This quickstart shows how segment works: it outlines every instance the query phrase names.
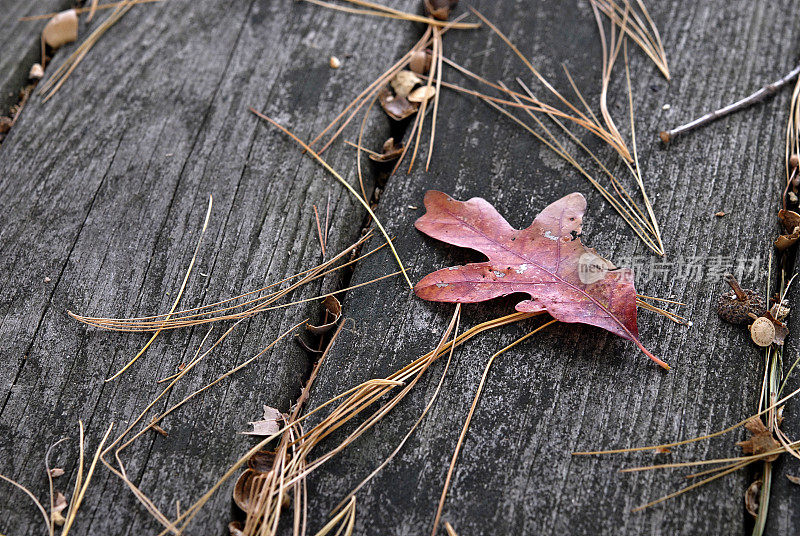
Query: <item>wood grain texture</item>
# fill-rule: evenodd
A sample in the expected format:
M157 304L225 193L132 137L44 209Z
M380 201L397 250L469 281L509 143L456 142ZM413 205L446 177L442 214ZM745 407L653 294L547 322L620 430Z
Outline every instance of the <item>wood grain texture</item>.
M685 471L618 474L620 468L648 463L735 456L744 432L674 450L673 454L572 458L571 451L644 445L687 438L720 429L754 412L762 369L761 352L749 343L747 332L719 321L712 305L723 288L721 265L760 257L762 267L744 278L746 285L762 289L780 185L788 93L662 147L655 134L749 93L794 66L798 39L777 37L783 15L798 7L794 2L740 5L729 1L651 5L668 51L674 79L668 84L638 50L630 54L641 164L663 229L668 264L660 265L590 186L523 131L474 99L446 92L442 97L432 170L391 178L379 208L416 280L432 270L480 258L422 236L412 227L426 189L439 189L463 200L476 195L488 199L516 228L524 228L545 205L576 189L589 199L582 240L613 260L642 255L644 266L634 266L640 293L679 299L688 305L680 311L695 323L689 330L642 311L639 328L645 345L675 368L666 375L630 344L593 328L557 325L508 352L494 364L456 469L443 516L462 534L744 534L747 530L742 498L752 475L742 472L643 513L631 514L630 509L686 485ZM400 455L359 496L357 532L373 534L424 534L429 532L451 454L483 369L491 354L538 325L533 322L484 335L457 352L439 401ZM319 402L367 378L384 376L434 347L454 308L420 301L394 280L379 284L367 301L355 296L345 302L345 313L355 320L355 333L346 333L317 381L313 399ZM502 27L559 89L570 92L558 63L565 62L581 87L595 97L599 83L599 53L596 30L586 3L481 2L480 8ZM444 365L440 362L393 415L312 478L313 518L320 522L337 502L393 450L430 397ZM525 69L494 35L485 32L446 35L445 54L488 78L510 82ZM465 327L512 310L515 299L464 307ZM609 109L626 132L624 80L617 70ZM353 282L368 280L392 268L386 255L360 264ZM679 262L699 258L704 272L697 280L679 272ZM787 512L781 533L797 532L796 508L786 504Z
M325 206L330 196L332 223L327 249L340 250L358 237L364 214L336 183L280 134L249 116L248 105L262 110L307 139L322 129L344 104L415 41L420 28L404 23L334 13L288 0L172 1L135 8L101 40L57 96L44 105L35 97L0 149L0 455L0 470L45 497L44 451L61 436L76 436L78 418L86 423L92 449L111 420L125 427L161 389L154 383L192 356L205 330L164 334L120 381L102 383L141 347L148 336L98 332L75 325L64 311L113 316L168 311L191 255L210 193L216 201L211 223L183 304L192 306L243 292L311 266L321 259L311 205ZM619 475L618 468L653 462L653 455L573 459L572 450L634 446L690 437L719 429L754 411L761 374L761 356L743 330L720 322L711 305L723 288L719 274L732 262L760 258L763 264L742 283L761 289L782 174L783 136L789 92L661 148L654 134L746 94L794 66L798 39L784 32L786 14L798 11L798 3L713 2L649 6L664 37L674 77L668 84L639 51L630 51L641 163L664 231L668 264L660 265L589 185L527 134L472 97L443 93L432 169L390 178L378 210L416 280L432 270L478 258L424 237L412 228L425 190L435 188L462 199L484 196L518 229L549 203L576 190L589 199L583 241L615 261L636 255L639 292L682 300L695 327L686 329L643 311L639 326L645 345L676 368L666 375L629 343L593 328L555 325L496 361L457 468L444 517L462 534L743 534L748 528L741 497L753 475L740 473L639 515L629 509L684 485L683 472ZM168 514L191 503L254 441L238 435L266 403L287 410L308 372L309 360L288 340L238 376L210 390L162 424L171 436L145 435L125 456L129 475ZM450 455L488 356L536 326L532 322L487 333L458 351L438 404L395 461L358 495L358 534L417 534L429 531ZM422 302L397 278L348 295L344 309L351 321L317 380L311 406L366 379L384 376L434 347L453 307ZM597 33L587 2L515 2L473 2L507 32L561 90L569 91L559 66L563 60L596 107L600 72ZM441 362L384 422L311 478L310 521L318 529L338 501L391 452L431 395L443 367ZM139 534L159 528L119 480L102 468L95 477L74 528L75 534ZM162 409L252 355L287 328L319 311L312 305L253 318L176 389ZM511 82L524 68L488 30L446 34L445 54L489 78ZM42 534L37 513L21 496L0 487L0 533ZM230 485L205 507L190 534L225 534L230 514ZM654 458L659 461L735 456L740 433ZM776 485L771 522L778 533L793 533L800 522L791 487ZM512 310L513 298L465 308L463 324L469 326ZM395 270L393 258L382 254L359 264L352 282L359 283ZM338 143L329 154L330 162L355 184L354 152ZM621 70L617 69L610 106L624 132L626 106ZM55 459L67 472L57 484L75 476L74 440ZM379 147L390 127L377 116L367 137L369 147ZM300 299L343 284L334 276L293 295ZM700 259L703 272L698 280L679 273L679 261ZM345 60L337 72L327 67L330 54ZM418 2L406 0L391 5L416 11ZM57 53L55 67L75 46Z
M85 329L66 316L66 310L101 316L136 316L168 311L191 257L211 193L215 196L212 219L182 305L193 306L245 292L317 264L321 259L312 203L324 209L330 198L329 251L339 251L357 239L364 213L340 186L284 136L260 122L246 110L250 105L263 110L307 138L324 127L334 106L353 95L378 66L391 61L406 38L403 27L382 19L367 19L361 28L375 36L368 44L346 24L348 18L294 2L174 2L136 7L104 36L57 95L45 104L35 97L0 149L0 377L0 472L28 485L39 497L46 497L43 457L48 445L65 436L73 438L54 459L67 473L57 482L61 490L74 475L78 418L87 425L87 447L93 450L111 420L123 429L163 387L154 383L191 357L206 330L164 333L126 375L111 383L102 382L136 353L150 335L128 335ZM185 506L200 496L254 440L237 434L269 404L287 411L308 371L308 358L289 338L238 376L210 390L164 423L170 438L147 434L125 456L129 474L163 510L174 516L176 500ZM280 310L246 322L158 407L162 409L253 355L294 323L320 314L317 304ZM156 530L156 524L117 478L101 467L74 526L79 534L139 534ZM0 494L0 532L7 534L41 534L42 528L34 507L4 485ZM228 521L230 490L227 486L196 522L201 534L221 534ZM329 154L330 162L355 181L351 148ZM301 299L340 285L340 277L333 276L292 296ZM328 57L352 54L338 71L329 69ZM70 53L72 45L57 54L54 67Z
M0 19L4 28L0 35L0 69L0 115L7 114L9 107L18 102L18 92L28 81L28 75L33 64L41 61L40 34L47 21L18 21L22 17L58 11L71 7L71 0L43 0L35 2L20 2L13 0L1 0L0 5Z

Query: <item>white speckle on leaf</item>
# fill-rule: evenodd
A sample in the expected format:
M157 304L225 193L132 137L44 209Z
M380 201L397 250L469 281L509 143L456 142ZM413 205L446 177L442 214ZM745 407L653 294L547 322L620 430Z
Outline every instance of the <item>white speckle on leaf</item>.
M500 278L505 276L506 274L503 272L494 270L493 272L496 277Z
M550 230L547 230L544 234L545 237L553 241L558 241L559 239L558 237L553 235Z
M528 266L527 264L523 264L516 268L515 267L515 272L519 274L523 274L528 268Z
M436 283L436 286L439 288L443 288L449 286L449 284L447 283Z
M452 266L447 268L449 270L456 270L460 267L456 266Z

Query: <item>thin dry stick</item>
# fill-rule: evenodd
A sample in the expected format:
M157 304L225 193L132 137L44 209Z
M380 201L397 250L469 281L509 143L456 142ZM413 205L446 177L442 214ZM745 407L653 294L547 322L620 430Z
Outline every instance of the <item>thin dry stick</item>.
M775 94L783 87L793 81L800 73L800 65L797 65L794 69L780 79L763 87L749 96L717 110L704 115L690 122L675 128L658 133L663 143L668 143L677 136L685 133L710 123L737 111L747 108L757 103L761 102Z
M383 226L378 219L365 199L361 197L349 183L340 175L324 160L315 152L308 145L287 129L276 122L274 120L250 107L250 111L258 117L265 120L283 132L296 142L315 159L342 184L343 184L367 211L374 221L386 240L409 286L413 290L413 285L410 280L396 250Z
M500 355L547 327L558 321L556 320L551 320L542 325L498 351L489 360L485 368L474 398L456 445L447 474L438 505L432 528L431 536L435 536L437 531L450 483L457 459L481 394L487 379L489 371L494 360Z
M175 300L166 318L169 319L169 315L176 309L186 287L188 280L197 258L199 252L203 237L207 229L210 218L213 205L213 196L210 195L207 210L202 228L192 257L183 279ZM155 332L152 336L139 352L125 365L117 372L104 381L107 382L114 380L122 374L141 357L161 332L161 330Z

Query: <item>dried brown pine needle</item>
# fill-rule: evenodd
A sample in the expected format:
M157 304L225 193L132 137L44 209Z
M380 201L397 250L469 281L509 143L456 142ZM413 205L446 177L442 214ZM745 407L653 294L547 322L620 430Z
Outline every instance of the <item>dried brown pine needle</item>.
M203 225L192 257L174 302L168 314L166 315L165 320L168 320L170 315L174 312L181 299L185 289L198 255L203 238L207 229L210 218L213 205L213 196L209 196L209 201ZM121 369L106 380L106 382L114 380L122 374L139 359L159 335L161 330L157 330L139 352L125 365ZM81 320L80 318L68 313L74 318Z
M538 315L534 313L514 313L476 326L455 337L440 348L438 356L432 351L410 363L385 379L370 380L337 396L297 419L296 424L334 403L339 403L321 422L292 443L298 447L297 457L292 459L284 470L285 474L293 476L282 481L285 488L302 481L308 474L340 452L378 422L403 398L408 391L410 383L423 374L434 360L449 351L451 345L459 346L482 332L527 319ZM405 387L363 423L335 448L314 460L304 464L309 452L325 437L378 401L391 391L400 386ZM250 457L289 430L288 426L278 433L264 439L256 445L227 470L223 476L196 502L179 516L175 521L183 529L194 517L198 511L229 478L245 464Z
M436 512L431 533L431 536L435 536L437 532L439 523L444 506L453 472L462 446L481 394L486 382L490 368L496 358L520 343L542 330L557 322L557 320L550 320L517 340L501 349L490 357L484 370L475 395L455 448L453 454L447 473Z
M252 108L249 110L258 117L268 122L290 137L315 159L347 189L366 210L384 237L396 260L402 273L408 284L410 289L414 288L408 276L401 260L387 232L372 210L367 201L358 194L355 189L308 145L287 129L267 116L259 112Z
M665 51L657 28L642 0L636 0L637 10L629 0L591 0L592 7L607 16L616 26L639 46L655 64L667 80L671 79Z
M778 407L795 396L800 392L800 387L798 389L764 409L752 415L741 421L719 431L689 439L657 445L598 451L583 451L573 452L572 455L577 456L626 453L652 450L656 450L662 448L671 448L720 436L743 426L752 418L761 416Z
M50 517L42 504L28 488L10 478L0 474L0 479L8 483L26 494L33 502L42 515L44 520L45 525L49 528L51 523ZM52 536L53 530L50 528L48 533Z
M82 60L104 33L120 20L137 2L133 0L126 0L117 4L112 12L107 19L96 28L70 55L58 68L42 86L39 91L40 96L47 93L42 102L47 101L59 90Z
M89 486L104 445L114 426L114 422L110 424L98 446L87 473L84 481L82 476L83 474L83 459L84 455L83 442L84 431L82 422L79 422L80 452L78 475L76 479L75 487L61 535L66 536L73 524L79 508Z
M449 26L454 29L475 29L480 27L480 24L474 23L463 23L449 24L448 22L409 13L373 2L360 1L356 0L344 0L355 5L363 6L370 9L361 9L351 8L320 0L303 0L304 1L322 7L334 10L355 14L384 17L389 18L422 23L437 27Z
M355 250L372 235L368 234L329 260L317 266L256 290L210 304L172 313L145 317L123 318L106 318L79 316L69 312L70 316L86 324L109 330L131 332L145 332L169 329L176 329L225 320L242 320L264 311L277 309L324 298L329 294L270 307L275 302L297 288L364 259L383 248L383 245L372 250L343 264L336 266L337 262ZM298 278L302 277L287 287L265 294L264 292L276 286ZM341 289L330 294L340 293L350 289ZM350 288L356 288L372 282L366 282ZM248 300L241 303L233 303L244 298ZM397 272L380 279L400 274Z
M128 3L136 5L137 4L151 3L165 1L163 0L126 0L122 1L96 5L96 10L101 10L111 8L116 8ZM54 12L52 13L22 17L17 20L21 21L29 21L49 19L57 16L60 12ZM88 7L80 7L74 8L74 11L79 14L86 12L91 12L96 2L93 1L93 5Z
M511 101L502 99L447 83L441 85L477 96L522 126L579 171L605 198L646 245L656 253L663 256L664 249L654 211L646 192L638 163L629 72L625 53L633 152L629 151L625 142L607 110L606 95L613 65L620 53L625 51L624 36L616 34L615 25L611 26L611 37L608 41L598 14L598 26L601 30L601 43L603 47L603 80L601 96L601 112L605 125L601 124L578 89L568 71L565 72L572 88L588 114L584 113L571 103L546 80L501 30L478 12L472 11L503 40L523 62L551 96L555 96L563 109L547 104L537 97L521 80L517 79L526 94L513 92L501 82L496 84L445 58L441 61L464 75L505 94ZM564 124L562 119L587 130L609 145L621 156L637 185L644 203L644 208L640 208L618 179L600 159ZM538 118L536 114L544 114L555 123L571 143L586 153L608 178L611 187L604 186L567 148ZM502 106L523 110L536 124L541 131L537 131Z

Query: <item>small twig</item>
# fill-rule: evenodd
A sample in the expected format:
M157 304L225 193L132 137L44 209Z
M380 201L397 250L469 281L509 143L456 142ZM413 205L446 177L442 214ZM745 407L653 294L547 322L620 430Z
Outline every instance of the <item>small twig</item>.
M790 72L782 78L774 82L763 87L749 96L736 102L726 106L683 125L670 130L660 132L659 136L664 143L668 143L676 136L705 125L725 116L763 101L775 94L783 87L794 80L800 73L800 63Z

